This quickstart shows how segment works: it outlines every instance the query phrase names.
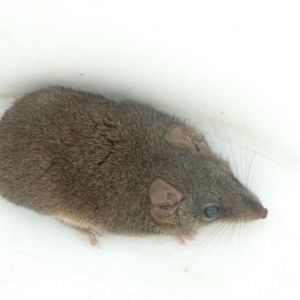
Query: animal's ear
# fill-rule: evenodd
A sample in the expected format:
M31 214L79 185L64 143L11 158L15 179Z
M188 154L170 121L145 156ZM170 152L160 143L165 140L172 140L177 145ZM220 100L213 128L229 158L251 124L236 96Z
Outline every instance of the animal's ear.
M160 179L156 179L152 184L150 188L149 192L151 203L151 209L150 207L152 217L156 220L162 223L173 224L173 225L177 224L179 220L178 209L178 203L185 198L183 194L175 188L171 186L171 185Z
M193 142L192 141L192 137L193 133L190 129L183 126L179 126L175 127L172 127L168 129L164 136L166 141L172 146L179 149L183 150L187 150L191 151L195 150L195 146Z

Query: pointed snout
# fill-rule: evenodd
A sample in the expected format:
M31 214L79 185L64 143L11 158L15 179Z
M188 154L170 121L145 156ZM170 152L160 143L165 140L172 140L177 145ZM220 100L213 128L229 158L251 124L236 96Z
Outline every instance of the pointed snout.
M238 211L237 214L241 220L248 221L252 221L266 218L268 214L268 210L258 203L259 202L255 203L252 202L252 205L247 207L245 207Z

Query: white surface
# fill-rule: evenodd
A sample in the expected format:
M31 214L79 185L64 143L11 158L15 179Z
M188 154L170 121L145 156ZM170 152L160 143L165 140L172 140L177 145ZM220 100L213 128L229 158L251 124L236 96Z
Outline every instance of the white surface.
M210 234L218 226L211 226L201 230L196 240L183 247L170 237L141 238L106 236L100 240L100 247L92 247L85 236L48 218L8 203L4 200L0 200L0 299L168 299L296 299L300 292L300 251L299 214L300 158L299 78L300 60L298 3L290 1L155 1L68 1L14 1L0 2L0 102L2 113L14 97L38 87L55 83L104 93L115 97L139 99L186 118L209 133L209 138L217 151L230 158L234 169L261 198L262 202L270 211L266 220L234 228L225 228L211 238ZM222 142L215 142L217 135ZM229 140L231 146L226 145L225 140Z

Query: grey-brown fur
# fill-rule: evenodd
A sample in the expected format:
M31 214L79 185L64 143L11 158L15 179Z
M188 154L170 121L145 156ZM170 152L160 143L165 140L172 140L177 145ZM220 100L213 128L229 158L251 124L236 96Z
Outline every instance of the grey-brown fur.
M231 172L227 163L217 157L210 149L202 135L178 119L141 104L127 101L121 102L110 101L101 96L59 87L52 87L29 94L17 101L4 115L0 123L0 194L15 204L30 208L40 213L56 217L82 228L92 228L120 234L140 235L147 234L179 234L185 230L202 226L212 221L233 221L257 219L266 217L266 211L255 196L237 180ZM151 202L149 195L150 185L157 179L161 179L176 189L183 199L172 207L176 210L178 218L175 224L157 221L150 213ZM166 134L173 127L184 129L188 138L186 150L174 143L168 141ZM220 215L215 219L211 220L206 217L203 210L207 205L216 205L220 207Z

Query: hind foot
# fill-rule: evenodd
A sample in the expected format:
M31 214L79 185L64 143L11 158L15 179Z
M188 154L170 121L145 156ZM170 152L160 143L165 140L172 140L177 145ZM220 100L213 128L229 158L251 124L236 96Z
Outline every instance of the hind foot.
M97 236L103 236L102 232L99 230L93 227L86 225L86 226L79 223L76 223L76 221L69 219L68 219L65 217L57 217L55 218L64 224L86 235L90 238L90 244L94 246L98 244Z
M102 236L102 234L98 231L95 230L91 228L82 228L76 227L78 228L73 227L84 234L86 234L90 239L90 244L94 246L98 245L98 241L96 236Z

